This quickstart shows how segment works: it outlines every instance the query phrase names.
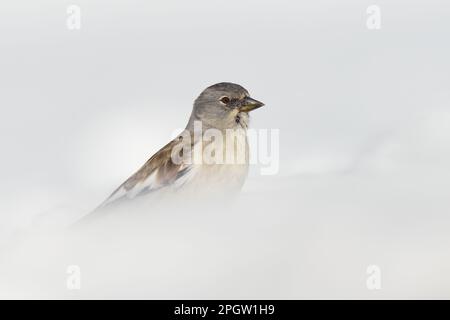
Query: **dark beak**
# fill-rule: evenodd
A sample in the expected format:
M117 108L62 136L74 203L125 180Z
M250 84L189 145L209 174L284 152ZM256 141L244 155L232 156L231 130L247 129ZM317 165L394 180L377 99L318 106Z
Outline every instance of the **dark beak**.
M239 107L239 111L244 112L248 112L261 107L265 104L261 102L256 100L249 97L244 98L244 99Z

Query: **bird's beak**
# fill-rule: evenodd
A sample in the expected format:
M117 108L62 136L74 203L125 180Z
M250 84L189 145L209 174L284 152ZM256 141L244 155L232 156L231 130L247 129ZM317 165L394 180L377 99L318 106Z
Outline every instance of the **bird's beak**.
M242 112L248 112L261 107L265 104L261 102L256 100L249 97L246 97L242 102L242 103L239 108L239 111Z

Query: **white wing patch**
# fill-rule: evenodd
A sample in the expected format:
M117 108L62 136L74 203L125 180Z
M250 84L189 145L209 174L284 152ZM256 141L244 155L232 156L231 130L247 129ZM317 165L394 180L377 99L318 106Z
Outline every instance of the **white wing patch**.
M174 188L177 189L181 188L183 186L188 182L192 180L196 174L198 170L198 166L194 166L190 165L192 166L185 166L181 172L183 172L181 175L177 176L176 180L174 182Z
M123 185L117 190L107 199L103 203L100 208L120 199L132 199L140 195L152 192L165 187L172 187L177 190L194 177L195 173L193 166L187 165L181 165L179 169L177 176L173 182L169 184L163 184L157 180L158 170L156 170L144 180L138 183L132 188L128 190Z
M123 185L111 195L102 205L102 207L113 202L122 198L131 199L135 198L137 196L142 192L146 190L149 192L153 189L158 189L158 184L156 180L157 173L158 171L156 170L144 180L138 183L132 188L128 190Z
M145 178L139 181L133 185L136 174L131 177L124 183L105 200L100 207L103 207L116 201L127 199L132 199L138 196L158 191L160 189L170 188L173 190L177 190L193 179L193 178L198 172L199 166L191 164L192 160L192 147L187 149L183 149L185 155L189 161L183 161L180 165L176 165L172 168L168 167L166 161L153 157L149 160L157 161L161 167L154 168L150 174ZM146 168L144 165L137 173ZM161 148L160 152L165 150ZM172 169L176 169L175 173ZM148 163L145 165L152 165Z

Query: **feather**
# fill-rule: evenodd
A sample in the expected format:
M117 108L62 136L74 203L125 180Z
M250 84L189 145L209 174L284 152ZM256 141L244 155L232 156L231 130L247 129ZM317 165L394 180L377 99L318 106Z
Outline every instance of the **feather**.
M184 142L183 136L179 136L162 148L155 154L135 173L116 189L100 206L101 207L126 199L132 199L143 194L147 194L171 185L175 187L180 187L187 181L189 171L190 173L193 165L188 162L184 161L175 164L172 158L172 153L177 147L177 150L192 150L193 144L189 141ZM190 155L184 155L187 160ZM191 144L188 146L185 144Z

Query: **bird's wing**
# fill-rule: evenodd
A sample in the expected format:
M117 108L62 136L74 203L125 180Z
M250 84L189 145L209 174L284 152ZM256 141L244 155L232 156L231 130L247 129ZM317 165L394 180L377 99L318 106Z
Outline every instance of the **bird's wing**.
M137 196L157 190L169 185L173 185L178 188L187 181L193 167L191 163L186 163L186 161L173 161L172 156L172 152L186 152L186 150L192 150L193 145L190 141L186 141L180 136L172 141L162 148L147 161L141 168L122 184L104 201L100 207L107 205L122 199L131 199ZM183 148L188 144L189 148Z

